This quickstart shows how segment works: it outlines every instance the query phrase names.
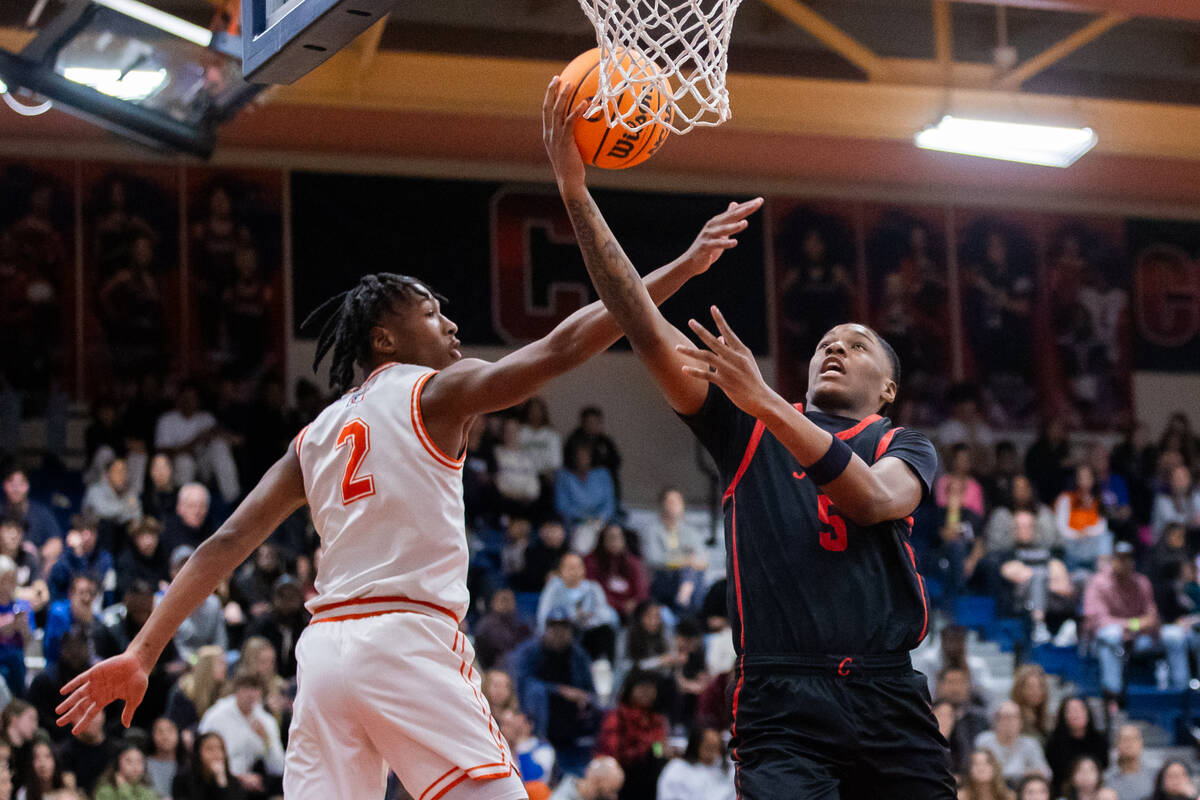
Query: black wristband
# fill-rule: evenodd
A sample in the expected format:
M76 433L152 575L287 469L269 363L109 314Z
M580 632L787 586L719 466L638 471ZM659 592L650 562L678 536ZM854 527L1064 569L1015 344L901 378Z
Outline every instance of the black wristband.
M830 446L821 458L810 466L806 467L807 475L818 485L824 485L833 481L845 471L853 455L851 448L842 440L834 436Z

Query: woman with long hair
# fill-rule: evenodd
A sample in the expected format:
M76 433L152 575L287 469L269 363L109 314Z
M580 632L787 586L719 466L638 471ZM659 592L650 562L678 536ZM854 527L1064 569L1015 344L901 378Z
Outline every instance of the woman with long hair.
M736 793L733 771L725 755L725 747L720 732L714 728L696 727L691 732L683 755L668 762L659 777L657 787L657 800L734 800Z
M205 645L197 650L196 663L188 673L182 676L169 694L165 713L176 725L180 731L191 731L197 726L203 715L222 695L228 671L224 650L218 645Z
M1048 709L1049 697L1049 688L1045 672L1039 664L1028 663L1020 667L1014 675L1010 698L1020 707L1022 722L1021 733L1035 738L1040 744L1044 744L1050 732Z
M1174 759L1166 761L1155 778L1155 788L1150 800L1196 800L1200 795L1188 768L1184 762Z
M1070 775L1070 768L1080 756L1089 756L1098 764L1101 770L1107 768L1109 759L1107 739L1097 726L1085 698L1077 696L1063 698L1059 707L1055 726L1046 742L1045 750L1047 759L1052 771L1052 785L1061 787Z
M1018 785L1016 800L1053 800L1049 780L1041 776L1031 775L1022 779Z
M159 800L159 795L154 788L146 772L145 757L141 749L134 743L125 743L119 748L116 760L99 778L95 794L95 800Z
M146 770L151 782L158 794L164 797L170 797L172 784L176 775L186 767L186 749L182 742L179 730L173 721L166 717L161 717L154 721L151 733L150 749L146 759Z
M482 675L482 691L492 711L493 715L498 717L502 711L510 710L519 711L520 709L517 695L512 677L505 671L501 669L490 669Z
M173 783L171 797L175 800L245 800L246 794L239 781L230 772L227 753L223 738L215 732L209 732L200 735L196 740L189 769L177 775Z
M643 563L628 549L625 530L615 523L606 526L602 531L592 552L585 557L586 578L599 584L603 588L608 604L620 615L622 622L627 622L639 604L650 598L649 584Z
M72 788L74 783L72 778L68 784L52 742L40 734L33 744L31 773L25 785L20 787L16 794L17 800L42 800L58 791Z
M658 712L659 696L659 679L655 674L635 669L629 675L622 686L617 707L607 714L602 724L596 747L596 754L614 756L625 772L626 780L620 796L623 800L653 797L659 775L664 763L663 756L668 734L668 722L666 716Z
M1076 467L1073 490L1060 493L1054 505L1057 527L1064 543L1066 564L1069 570L1085 569L1094 572L1099 558L1112 555L1113 535L1104 516L1097 490L1095 474L1090 465L1082 464Z
M958 794L959 800L1014 800L1014 794L1006 785L998 762L995 756L988 750L979 749L972 752L967 761L967 771L962 777Z
M1067 800L1098 800L1098 795L1103 786L1101 771L1097 762L1092 757L1084 755L1077 758L1073 761L1069 770L1067 780L1062 788L1062 796Z
M282 730L286 730L290 717L290 705L287 699L288 682L278 673L278 662L276 650L269 640L260 636L250 636L243 644L238 663L238 669L246 671L258 677L264 688L264 706L280 725Z

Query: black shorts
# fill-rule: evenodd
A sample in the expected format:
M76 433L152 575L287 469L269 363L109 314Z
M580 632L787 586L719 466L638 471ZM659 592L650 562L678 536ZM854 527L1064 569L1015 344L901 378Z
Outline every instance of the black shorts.
M949 749L934 720L925 676L913 669L908 654L882 656L785 658L747 657L730 683L734 712L734 737L731 744L739 799L755 800L956 800L956 790L949 766Z

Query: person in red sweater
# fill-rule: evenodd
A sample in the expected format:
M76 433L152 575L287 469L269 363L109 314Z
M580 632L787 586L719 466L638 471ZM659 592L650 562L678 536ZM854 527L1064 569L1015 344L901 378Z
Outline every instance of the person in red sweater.
M649 585L643 563L628 548L624 530L619 525L611 524L604 528L592 553L585 558L587 578L601 585L609 605L618 612L623 622L627 621L639 604L649 598Z
M636 669L629 674L622 687L617 707L610 711L604 719L597 742L596 754L613 756L625 771L626 780L620 795L621 799L654 797L658 777L667 759L666 747L668 732L667 717L656 710L658 702L658 678L654 674Z

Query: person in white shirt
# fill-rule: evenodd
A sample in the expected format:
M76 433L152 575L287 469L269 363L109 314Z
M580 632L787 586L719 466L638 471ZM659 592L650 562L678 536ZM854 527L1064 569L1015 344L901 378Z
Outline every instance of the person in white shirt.
M115 458L105 467L104 476L87 488L82 503L83 510L92 512L103 522L123 528L139 520L142 515L142 508L139 494L133 486L130 480L127 461L122 458Z
M1021 711L1016 702L1004 701L997 709L993 717L993 729L979 734L975 741L976 749L989 750L994 754L1000 765L1003 777L1011 784L1031 774L1049 777L1051 772L1041 746L1034 737L1020 734L1022 724Z
M528 401L524 410L524 419L519 431L519 444L533 462L543 482L552 480L556 471L562 466L563 456L563 444L561 435L552 427L546 403L542 397L533 397Z
M520 423L514 418L506 418L503 423L502 439L493 452L496 463L495 485L507 508L514 512L528 512L541 495L542 487L538 473L538 466L520 442Z
M199 733L215 732L220 734L226 745L230 770L249 791L262 792L264 788L263 777L255 772L255 764L261 760L265 772L272 776L283 776L285 756L278 725L271 715L263 706L263 687L257 676L242 672L234 679L234 693L216 702L202 717L198 729Z
M690 735L686 749L682 757L673 759L665 766L658 779L657 800L733 800L736 796L734 773L725 757L723 741L718 731L712 728L696 728Z
M234 503L241 492L237 468L228 440L222 433L216 419L210 412L200 410L198 389L194 384L186 383L180 388L176 401L176 407L160 416L155 427L155 449L171 456L177 481L181 484L192 482L198 474L204 479L215 478L223 498L230 503Z

